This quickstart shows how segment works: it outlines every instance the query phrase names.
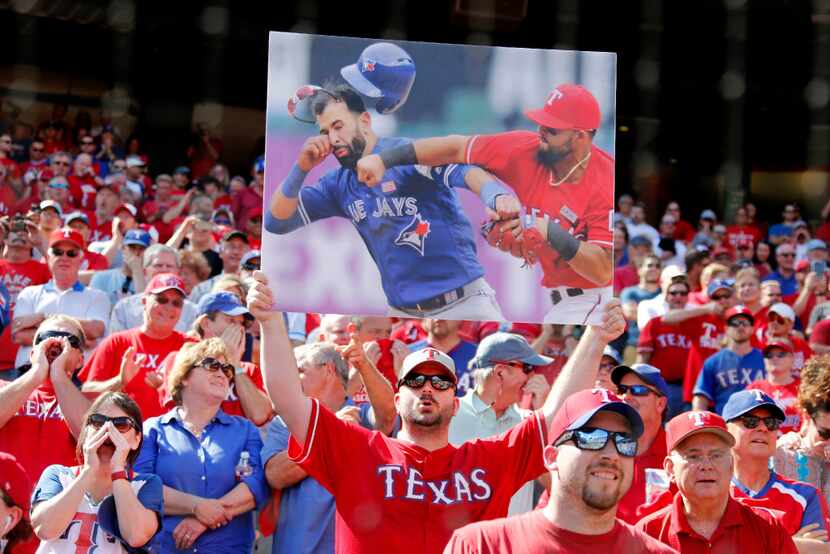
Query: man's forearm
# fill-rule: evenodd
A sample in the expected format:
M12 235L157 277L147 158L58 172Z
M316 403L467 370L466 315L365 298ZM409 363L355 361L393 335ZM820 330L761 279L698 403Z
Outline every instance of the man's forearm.
M453 163L466 163L466 149L468 137L460 135L449 135L451 136L429 138L416 140L413 144L415 149L416 157L419 164L431 166L443 165Z
M269 459L265 467L265 476L269 486L275 489L283 489L292 486L307 477L308 474L297 464L287 458L287 451L282 451Z
M256 499L246 483L240 483L219 499L222 504L225 508L227 513L232 517L248 512L256 507Z
M611 252L603 248L598 245L585 242L580 242L576 255L568 262L571 268L578 274L599 286L603 286L609 283L612 277L612 265Z
M258 389L247 375L240 374L235 377L235 387L244 414L249 419L257 426L265 424L270 418L273 413L270 400L264 392Z
M56 395L61 412L73 436L77 439L84 424L83 416L91 404L90 400L75 386L67 375L65 371L51 371L51 380L55 389Z
M17 412L35 389L39 386L42 381L37 375L34 368L16 379L3 388L0 388L0 429L4 426Z
M359 365L358 369L363 380L370 403L374 411L376 426L379 429L390 429L395 419L396 412L394 404L394 391L391 385L385 377L380 373L376 367L367 360L367 363Z
M112 378L104 381L89 381L82 384L81 392L85 393L100 394L105 392L116 391L120 391L123 385L120 374Z
M679 323L695 317L711 313L709 306L701 306L699 307L682 309L680 310L671 310L662 316L662 323Z

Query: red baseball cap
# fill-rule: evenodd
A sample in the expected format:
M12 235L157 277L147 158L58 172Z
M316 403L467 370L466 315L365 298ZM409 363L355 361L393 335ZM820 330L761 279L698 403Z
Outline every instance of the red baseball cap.
M12 455L5 453L0 453L0 487L13 503L22 509L27 515L30 507L30 495L32 494L33 486L29 476L19 462Z
M737 305L725 311L724 318L728 322L732 318L738 316L743 316L747 318L754 323L754 316L752 312L746 306L742 305Z
M248 215L249 215L249 219L252 219L256 217L262 217L263 215L263 209L260 207L256 207L251 210Z
M84 249L84 240L82 236L79 232L69 228L61 228L63 229L58 229L52 232L49 237L49 247L61 242L70 242L74 244L80 249Z
M127 203L122 203L115 210L114 214L118 214L121 211L125 210L129 212L133 217L137 217L137 209L134 205Z
M642 434L644 429L642 420L638 412L609 390L603 388L585 389L570 396L555 414L551 427L550 436L550 444L554 443L567 431L577 429L583 426L597 413L601 411L610 411L620 414L628 420L631 426L634 437L639 438Z
M735 440L728 430L724 419L715 413L707 411L693 411L682 413L669 421L666 426L666 435L667 451L671 452L683 441L691 436L705 432L715 434L727 442L730 446L734 446Z
M549 95L545 103L540 109L528 110L524 113L530 120L544 127L556 129L568 129L591 130L597 129L601 122L601 114L598 102L591 92L579 85L564 84L555 88Z
M178 275L171 273L161 273L153 277L147 285L145 289L145 294L159 294L169 290L176 290L186 297L185 286L183 281Z
M784 351L789 353L793 353L793 348L789 341L778 339L776 339L764 345L763 349L763 353L766 354L770 349L774 348L778 348Z

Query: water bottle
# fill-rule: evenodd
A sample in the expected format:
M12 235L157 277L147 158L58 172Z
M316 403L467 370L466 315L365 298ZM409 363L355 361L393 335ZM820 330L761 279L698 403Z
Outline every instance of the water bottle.
M253 468L250 463L250 455L248 451L243 451L240 456L239 461L235 468L236 479L238 482L249 476L253 473Z

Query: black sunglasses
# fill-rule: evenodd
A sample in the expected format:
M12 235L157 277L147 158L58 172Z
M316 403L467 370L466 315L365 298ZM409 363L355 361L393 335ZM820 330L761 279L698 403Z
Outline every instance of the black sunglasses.
M588 427L578 429L565 432L556 442L555 447L572 440L579 450L597 451L601 450L608 444L609 439L613 437L615 447L619 455L626 457L634 457L637 453L637 441L631 434L623 432L607 431L608 430Z
M455 382L447 377L439 375L427 375L411 372L398 382L398 387L405 385L412 389L420 389L429 381L433 389L443 391L455 387Z
M231 364L222 362L211 357L206 357L194 367L200 367L210 372L216 372L221 370L231 381L235 372L235 367Z
M64 250L60 248L54 247L51 250L52 254L57 257L62 257L64 254L70 258L76 258L80 254L80 250L76 249Z
M184 300L179 298L170 299L164 296L160 295L155 295L155 300L158 304L163 305L170 303L177 308L182 308Z
M830 440L830 429L819 427L816 423L816 431L822 440ZM815 424L815 419L814 422Z
M70 346L76 349L80 349L82 344L81 338L71 333L62 331L53 330L49 330L38 334L32 344L37 345L50 338L67 338Z
M242 264L241 268L250 271L259 270L260 268L260 263L258 262L247 262L244 264Z
M769 431L777 431L782 423L782 421L772 416L762 417L751 415L744 415L738 418L743 426L748 429L756 429L762 420Z
M634 396L644 397L652 393L658 396L663 396L660 392L644 385L637 384L631 385L625 385L621 384L617 386L619 396L620 395L630 394Z
M536 370L536 366L527 363L516 361L495 361L494 364L499 364L521 369L526 374L530 374Z
M111 421L118 432L124 433L131 429L135 429L138 430L138 426L132 418L127 416L108 417L102 414L91 414L87 419L87 425L89 425L96 429L103 427L106 423Z

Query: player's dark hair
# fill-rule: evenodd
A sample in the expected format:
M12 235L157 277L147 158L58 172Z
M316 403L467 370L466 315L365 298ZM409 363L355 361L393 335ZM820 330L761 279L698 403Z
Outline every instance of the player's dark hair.
M332 82L325 82L323 88L331 94L318 94L313 101L312 109L315 116L319 116L328 104L333 101L345 103L349 111L359 115L366 111L366 108L362 98L356 91L346 84L335 84Z
M693 268L697 265L703 263L708 256L709 258L709 253L705 251L700 251L694 250L694 251L687 253L684 259L685 265L687 268L687 270Z

